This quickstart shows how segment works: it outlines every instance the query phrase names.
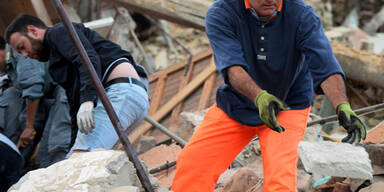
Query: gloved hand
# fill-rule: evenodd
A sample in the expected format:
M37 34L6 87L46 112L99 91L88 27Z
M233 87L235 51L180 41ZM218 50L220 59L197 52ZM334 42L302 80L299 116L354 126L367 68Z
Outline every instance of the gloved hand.
M87 134L93 131L94 126L93 111L94 105L93 101L87 101L81 104L77 114L77 124L79 129L81 133Z
M268 127L275 131L280 133L285 131L284 127L283 127L279 125L275 115L275 111L276 109L285 110L289 110L289 107L287 107L277 98L273 95L270 94L265 91L261 91L256 97L254 101L254 102L256 106L259 110L259 114L260 118L265 124Z
M365 126L360 119L356 114L351 108L349 103L347 102L342 102L337 106L336 111L336 112L338 116L339 124L345 128L347 130L348 134L345 138L342 139L342 142L352 143L356 143L360 142L361 138L363 141L366 137L366 128Z

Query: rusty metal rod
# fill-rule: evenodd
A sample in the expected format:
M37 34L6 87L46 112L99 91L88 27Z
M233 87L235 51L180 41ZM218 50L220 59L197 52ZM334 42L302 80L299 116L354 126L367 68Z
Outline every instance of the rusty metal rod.
M154 174L167 169L171 168L176 165L176 163L178 162L174 161L169 163L168 162L160 166L149 170L150 175L151 174Z
M108 115L120 140L124 147L124 149L130 161L132 161L135 167L140 181L146 191L147 192L152 192L154 191L151 184L149 179L144 170L142 165L137 156L129 140L126 135L122 134L120 130L124 130L109 100L93 66L88 56L84 47L79 38L79 37L67 15L63 6L60 0L51 0L59 15L71 39L79 54L82 61L85 66L95 88L97 92L98 96L102 103L105 108Z

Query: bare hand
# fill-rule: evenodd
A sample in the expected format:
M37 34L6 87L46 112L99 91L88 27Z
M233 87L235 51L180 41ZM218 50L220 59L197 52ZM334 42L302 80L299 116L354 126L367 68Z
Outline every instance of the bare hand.
M17 147L25 148L27 146L33 143L34 138L36 134L36 130L35 132L34 128L26 128L21 135L19 140L17 144Z

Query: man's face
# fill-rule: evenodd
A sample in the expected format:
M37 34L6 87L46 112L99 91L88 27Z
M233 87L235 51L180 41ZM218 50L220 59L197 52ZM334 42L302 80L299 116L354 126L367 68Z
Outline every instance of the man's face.
M0 70L1 72L5 72L6 67L5 56L5 50L3 49L1 50L0 51Z
M278 8L280 4L281 0L249 0L249 1L252 6L256 11L258 15L262 17L271 16Z
M18 52L24 55L24 57L27 57L39 60L40 59L42 58L43 54L43 43L35 38L30 36L30 34L23 35L22 33L16 32L17 33L13 33L10 37L10 45Z

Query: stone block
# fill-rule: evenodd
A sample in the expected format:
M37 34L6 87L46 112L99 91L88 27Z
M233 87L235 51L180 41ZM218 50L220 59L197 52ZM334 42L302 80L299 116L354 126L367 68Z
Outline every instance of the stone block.
M299 155L302 162L306 171L315 174L324 176L328 176L347 177L359 179L372 179L372 174L373 172L368 154L364 149L364 148L351 145L352 144L329 142L306 142L304 141L299 144Z

